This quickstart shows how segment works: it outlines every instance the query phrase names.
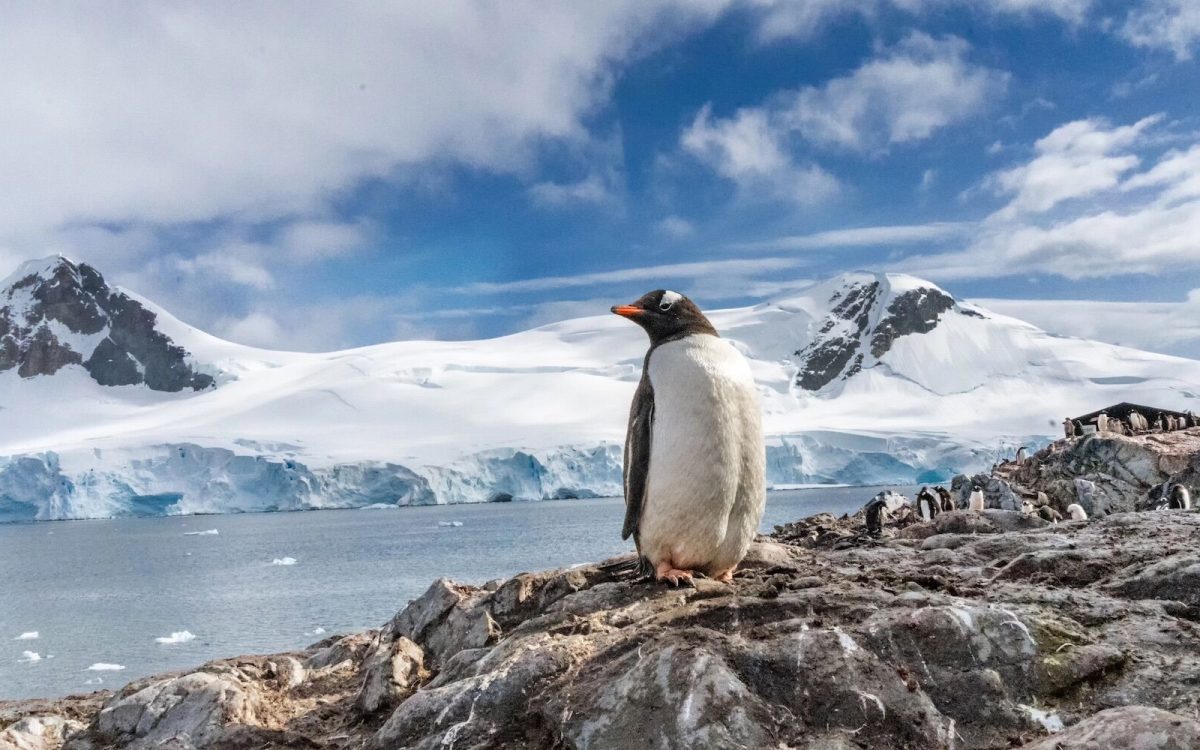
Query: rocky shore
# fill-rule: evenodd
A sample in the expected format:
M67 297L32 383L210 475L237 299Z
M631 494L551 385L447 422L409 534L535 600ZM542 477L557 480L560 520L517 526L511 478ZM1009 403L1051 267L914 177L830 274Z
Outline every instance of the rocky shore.
M378 630L326 639L301 652L222 660L188 672L140 679L116 693L0 704L0 748L95 750L102 748L739 748L1199 748L1200 732L1200 513L1179 511L1096 513L1091 521L1053 524L1011 510L942 513L931 523L911 522L875 541L855 532L860 520L817 515L759 539L732 585L703 580L686 589L630 580L601 565L526 574L476 587L441 579ZM1063 456L1081 448L1053 445L1009 478L1015 482L1044 466L1089 468ZM1142 465L1122 452L1143 450L1121 444L1117 455L1123 467ZM1188 466L1154 465L1176 477L1196 466L1194 453ZM1067 479L1047 468L1041 486ZM1160 475L1149 474L1128 485L1140 488Z

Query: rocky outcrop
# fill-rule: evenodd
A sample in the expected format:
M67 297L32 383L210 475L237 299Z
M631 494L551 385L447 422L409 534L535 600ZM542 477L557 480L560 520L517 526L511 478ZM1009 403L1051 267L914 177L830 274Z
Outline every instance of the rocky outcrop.
M796 384L805 390L816 391L831 383L849 368L851 375L860 369L863 356L859 351L863 334L867 331L870 324L872 310L880 291L880 283L874 282L867 285L853 286L843 292L837 292L831 302L832 308L808 347L794 354L804 363L796 378Z
M935 328L942 313L954 307L954 298L938 289L922 287L904 292L896 296L888 306L886 315L875 328L871 341L871 352L874 357L879 358L889 351L896 339L906 335L928 333Z
M111 288L95 268L60 257L26 264L0 292L0 372L14 368L22 378L54 374L67 365L80 365L101 385L142 385L159 391L202 390L215 384L211 375L196 371L188 361L188 353L156 328L157 315L124 292Z
M64 723L68 748L153 747L472 748L751 747L842 748L1196 748L1200 708L1200 561L1195 550L1200 514L1180 512L1118 514L1093 522L1048 524L1015 512L989 509L982 513L956 511L839 549L822 548L799 530L838 524L830 517L759 541L732 585L702 579L682 590L622 577L619 566L589 565L470 586L439 580L379 630L328 639L300 653L214 662L193 672L140 680L92 707L79 731ZM10 734L32 713L0 708ZM40 704L38 722L57 714Z
M1200 487L1200 427L1185 430L1128 436L1104 433L1057 441L1032 455L1022 466L1009 466L1011 481L1025 487L1046 492L1053 504L1062 512L1070 503L1078 503L1092 516L1148 509L1157 501L1159 488L1166 482L1182 484L1190 489L1194 498Z

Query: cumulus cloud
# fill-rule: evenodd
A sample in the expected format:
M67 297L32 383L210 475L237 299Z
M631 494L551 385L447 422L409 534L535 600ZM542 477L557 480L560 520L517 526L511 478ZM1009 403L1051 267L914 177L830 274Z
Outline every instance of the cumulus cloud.
M1019 18L1036 15L1057 17L1071 24L1078 24L1084 21L1093 4L1093 0L750 0L750 6L759 12L758 36L764 43L790 38L810 38L831 23L849 17L856 17L875 23L885 11L901 12L917 17L930 13L958 7L965 8L990 17L1013 16Z
M493 4L446 0L416 8L366 3L298 6L283 2L225 5L185 4L125 4L101 8L32 4L7 8L0 30L0 48L5 50L5 75L0 82L0 193L0 226L11 235L82 223L182 223L234 216L249 221L313 215L344 189L365 178L388 177L409 165L452 162L483 170L520 173L542 139L574 139L585 135L579 119L607 97L613 67L716 15L721 3L619 1L572 6L532 0Z
M844 77L834 79L819 87L806 87L782 98L778 119L814 144L864 151L884 148L890 145L926 139L935 131L979 113L989 102L1003 95L1007 82L1007 74L967 62L968 44L955 37L938 39L915 32L894 48L887 50Z
M1071 279L1160 273L1200 267L1200 190L1195 169L1200 157L1200 144L1161 155L1140 172L1136 169L1147 160L1142 152L1154 148L1149 130L1158 120L1156 115L1126 126L1113 126L1094 120L1080 120L1061 126L1039 142L1029 163L996 174L992 179L1013 195L1009 203L982 222L975 238L965 249L947 253L906 258L897 267L943 279L1050 273ZM1069 202L1069 198L1090 197L1088 203Z
M1200 38L1200 5L1193 0L1151 0L1131 10L1120 30L1120 34L1132 44L1143 47L1168 50L1180 61L1191 59L1195 47Z
M1079 120L1062 125L1035 143L1034 148L1036 155L1031 161L993 175L988 182L998 194L1013 196L1010 202L1001 212L1002 217L1024 212L1045 212L1066 200L1088 196L1116 187L1122 175L1139 166L1140 159L1128 151L1146 129L1162 118L1157 115L1145 118L1131 125L1114 127L1102 119Z

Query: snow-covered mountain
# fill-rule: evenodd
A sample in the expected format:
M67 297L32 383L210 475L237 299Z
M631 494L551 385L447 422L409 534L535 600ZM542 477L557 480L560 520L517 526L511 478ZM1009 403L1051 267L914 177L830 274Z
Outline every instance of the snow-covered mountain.
M206 335L131 292L110 288L93 268L58 258L27 264L0 287L0 392L0 520L388 505L619 494L624 421L647 343L640 329L606 313L478 342L405 341L324 354L277 352L244 347ZM747 355L762 391L768 435L768 477L774 484L931 482L975 469L1058 432L1062 417L1124 400L1195 409L1200 392L1200 362L1054 335L956 299L929 282L897 274L853 273L756 306L710 312L715 325ZM53 337L54 367L27 365L48 334ZM118 367L106 369L100 346L124 352ZM145 352L166 352L169 378L159 377L162 359ZM94 309L94 319L74 311Z

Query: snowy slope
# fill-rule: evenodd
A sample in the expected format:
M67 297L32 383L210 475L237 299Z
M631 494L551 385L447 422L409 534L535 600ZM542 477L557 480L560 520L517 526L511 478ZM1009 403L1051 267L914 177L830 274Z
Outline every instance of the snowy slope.
M0 374L0 520L449 502L618 494L624 421L646 347L644 333L611 314L571 320L496 339L465 342L398 342L320 355L249 349L211 337L130 292L121 292L155 315L155 330L182 349L197 371L215 375L214 388L158 392L144 385L102 385L80 364L65 364L52 375L22 376L13 368ZM776 483L928 481L989 464L1017 446L1057 432L1062 417L1125 399L1187 409L1200 392L1197 362L1057 336L956 300L932 284L908 276L858 273L839 277L792 297L710 314L716 326L749 357L762 391L769 441L769 478Z

